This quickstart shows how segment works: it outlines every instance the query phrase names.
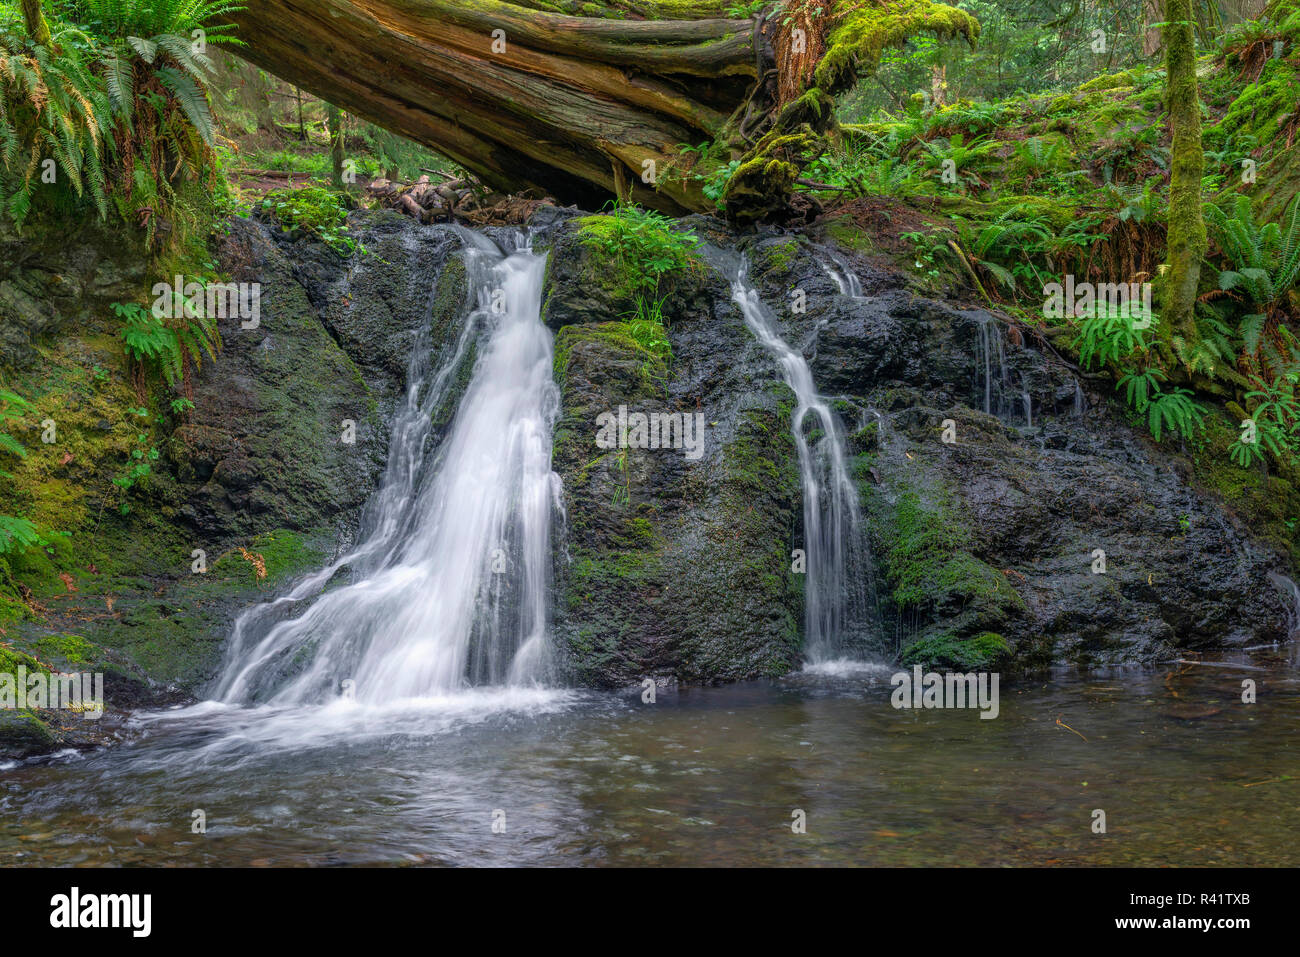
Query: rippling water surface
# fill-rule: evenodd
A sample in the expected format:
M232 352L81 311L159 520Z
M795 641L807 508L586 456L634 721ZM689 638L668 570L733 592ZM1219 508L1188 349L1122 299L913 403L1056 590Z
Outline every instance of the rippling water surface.
M485 689L380 707L343 701L324 706L250 709L216 704L135 716L120 747L0 770L0 862L5 864L300 865L358 864L987 865L1294 865L1300 862L1293 825L1300 810L1300 674L1290 653L1260 651L1222 664L1137 670L1002 685L1000 717L981 721L976 711L908 711L890 707L889 668L833 661L780 681L662 693L652 705L635 695L524 689ZM1258 682L1258 704L1240 703L1242 678ZM1106 811L1108 833L1091 833L1093 809ZM206 812L207 834L191 833L193 810ZM807 833L791 831L796 809L807 815Z

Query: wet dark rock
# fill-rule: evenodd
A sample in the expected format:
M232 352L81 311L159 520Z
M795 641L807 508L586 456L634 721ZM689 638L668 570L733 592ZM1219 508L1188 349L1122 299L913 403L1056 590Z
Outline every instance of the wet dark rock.
M614 688L662 677L692 682L728 681L785 673L797 664L801 595L788 558L797 520L799 481L788 423L794 402L773 361L750 335L722 277L703 269L680 278L667 297L666 315L674 358L666 367L637 347L620 318L618 279L576 239L577 224L567 223L553 235L546 321L556 329L556 375L563 392L562 417L556 428L554 467L563 480L566 521L556 572L555 634L569 676L585 684ZM693 461L680 449L605 450L596 445L597 416L618 411L621 404L630 412L699 415L704 425L703 454Z
M96 220L55 228L40 228L30 223L20 235L4 220L0 220L0 366L26 367L37 359L36 344L66 329L86 329L114 302L134 300L145 277L144 263L131 239L117 234Z
M1031 334L990 313L917 297L900 278L858 264L867 298L844 297L824 267L839 255L792 233L731 234L715 220L696 216L684 224L720 250L716 263L746 253L750 277L840 413L876 561L881 628L874 652L895 661L1014 670L1166 659L1182 653L1286 638L1291 610L1266 575L1290 572L1285 525L1296 492L1281 478L1221 474L1130 427L1108 397ZM81 576L65 622L21 623L9 633L20 650L51 633L77 629L121 667L113 695L128 706L191 694L215 674L232 618L352 542L386 457L390 413L405 388L409 357L428 341L439 364L463 327L466 283L454 228L420 226L393 213L355 213L352 230L368 251L344 258L319 242L269 233L256 223L236 220L219 253L233 280L262 283L261 324L251 331L223 319L224 352L194 376L196 409L172 433L140 517L106 517L98 534L120 544L120 564L102 579L67 562L42 573L55 584L65 565ZM554 635L569 680L594 687L627 687L645 680L698 683L781 675L800 665L804 583L790 562L802 539L802 494L790 424L794 401L773 358L756 342L731 298L730 277L707 265L675 276L661 288L673 357L666 364L637 345L625 323L636 307L630 286L581 237L577 211L541 207L535 244L550 251L543 318L556 335L555 375L563 394L552 461L563 482L564 525L555 531ZM53 332L42 315L75 322L118 285L142 282L110 257L92 257L63 272L29 261L0 268L0 303L41 302L3 343L15 355ZM695 460L679 449L606 449L596 446L597 416L631 411L703 417L705 442ZM445 435L475 358L471 349L435 417L434 443ZM268 583L257 580L239 550L248 545L276 566ZM188 555L201 543L218 573L191 576ZM85 431L107 439L120 424L88 417ZM77 275L78 288L63 296L54 275ZM341 442L345 419L356 424L356 445ZM1093 573L1098 549L1105 553L1105 573ZM948 420L957 441L941 441Z
M897 621L897 636L881 649L902 659L956 665L972 642L1005 643L1011 669L1169 659L1184 649L1204 649L1286 639L1291 609L1266 578L1270 570L1290 571L1289 557L1261 538L1211 491L1194 483L1198 470L1168 442L1160 446L1124 422L1116 406L1105 402L1077 415L1074 398L1082 389L1077 371L1034 337L981 309L963 309L916 297L902 283L860 266L870 296L856 300L841 296L822 268L832 253L772 236L749 243L754 276L769 303L780 302L799 286L809 292L807 314L781 313L788 341L801 342L822 392L842 395L857 418L844 423L847 431L870 433L854 451L874 552L887 584L880 599L886 620ZM945 420L955 427L955 443L942 441ZM1105 554L1105 573L1093 573L1098 549Z

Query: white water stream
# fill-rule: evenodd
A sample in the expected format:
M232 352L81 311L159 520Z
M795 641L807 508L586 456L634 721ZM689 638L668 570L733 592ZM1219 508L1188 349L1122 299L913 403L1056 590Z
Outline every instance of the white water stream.
M341 696L371 705L442 696L476 686L544 683L550 675L547 643L552 514L559 502L559 480L550 467L552 430L560 404L552 375L552 336L539 319L546 256L532 252L522 234L507 255L482 236L465 231L467 275L476 304L452 355L432 371L426 344L413 359L408 392L394 423L386 475L368 510L364 539L356 549L276 601L250 609L238 621L216 697L230 704L296 705L322 703ZM434 411L446 401L469 349L476 349L473 372L445 438L434 454L427 454ZM352 580L322 592L322 588L345 566Z
M757 339L778 361L785 381L797 398L791 428L797 448L803 495L804 548L806 553L805 620L805 644L808 659L815 665L836 657L842 650L843 641L861 607L866 577L862 571L863 548L858 494L849 471L844 439L839 423L828 403L818 394L808 362L800 352L790 347L778 333L776 321L747 279L748 261L742 260L732 281L732 296Z

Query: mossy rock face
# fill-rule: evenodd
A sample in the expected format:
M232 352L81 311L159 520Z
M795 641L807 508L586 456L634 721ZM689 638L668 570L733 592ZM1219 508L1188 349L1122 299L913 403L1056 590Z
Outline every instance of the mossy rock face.
M926 636L908 645L901 655L900 663L905 666L919 665L928 670L941 669L966 673L997 671L1009 660L1011 648L1002 636L991 632L982 632L966 638L960 638L948 631Z
M553 466L563 480L566 521L556 571L555 631L568 674L578 683L615 688L662 676L695 683L783 674L799 661L800 581L790 573L789 550L796 524L799 486L790 427L792 401L773 362L749 334L722 277L705 269L687 273L671 295L665 317L674 357L668 361L645 352L607 297L602 306L586 295L595 278L577 267L590 261L570 232L582 226L567 223L553 241L547 289L549 322L562 315L555 348L556 379L562 386L562 412L555 433ZM683 449L601 448L597 443L597 417L622 406L630 413L701 415L704 442L696 459Z
M58 745L58 738L36 712L29 709L13 710L0 708L0 759L21 759L51 751Z
M75 225L47 226L29 221L20 236L5 217L0 217L0 262L6 265L0 276L0 369L28 368L39 359L38 345L65 330L82 331L102 325L108 306L115 301L129 301L147 280L141 238L107 227L92 216L78 218Z
M919 298L843 248L871 296L852 300L840 295L821 267L830 255L802 245L786 263L780 237L751 241L752 277L783 325L785 341L803 343L818 387L841 411L877 568L878 596L887 633L901 635L886 654L955 667L996 660L996 668L1014 673L1068 662L1084 666L1172 658L1185 649L1207 649L1286 639L1290 607L1269 580L1269 572L1291 573L1291 532L1284 519L1298 504L1288 479L1239 472L1226 462L1234 431L1211 422L1208 447L1192 459L1136 430L1103 393L990 313ZM793 287L806 292L807 311L781 310ZM1104 574L1092 571L1097 549L1107 556ZM1218 492L1241 504L1226 510ZM781 269L759 268L774 259ZM1271 491L1280 501L1262 502Z
M666 319L707 308L709 280L702 262L691 250L691 242L673 237L689 230L690 222L680 222L667 229L652 225L643 228L665 247L657 255L664 260L656 267L636 263L616 247L614 236L620 227L614 215L579 216L557 223L546 239L550 246L542 317L547 326L557 331L565 325L631 320L639 310L660 301Z
M33 403L20 425L10 427L29 455L9 465L16 478L0 487L0 514L26 515L38 526L42 544L0 556L0 641L53 669L103 673L110 708L157 706L193 696L217 675L232 622L248 604L267 600L306 572L320 567L355 537L359 515L387 458L387 415L404 393L411 354L426 347L439 357L459 337L467 292L456 233L384 214L354 213L351 231L370 252L344 260L317 241L271 234L247 220L233 221L218 250L230 279L261 285L261 319L255 330L222 319L223 352L193 374L194 411L180 417L169 409L166 389L152 382L144 403L127 375L115 318L104 315L98 299L79 299L91 317L82 331L33 340L40 366L0 368L0 384ZM113 294L124 301L146 301L149 283L136 276ZM123 486L114 482L138 461L150 463L148 472ZM45 418L57 423L55 442L40 441ZM90 739L81 735L56 737L61 745L81 746ZM88 255L73 245L63 253L74 265ZM343 440L348 419L355 429L355 444Z

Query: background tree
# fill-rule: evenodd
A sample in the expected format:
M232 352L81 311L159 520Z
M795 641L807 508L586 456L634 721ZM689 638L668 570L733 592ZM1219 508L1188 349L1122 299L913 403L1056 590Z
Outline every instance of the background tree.
M1169 197L1166 287L1164 309L1167 330L1190 341L1197 337L1194 314L1202 259L1207 249L1207 234L1202 212L1201 182L1204 170L1199 91L1196 74L1196 47L1192 0L1166 0L1166 23L1164 27L1167 72L1166 85L1166 104L1172 136L1172 150Z
M48 46L51 41L50 29L41 8L40 0L22 0L22 10L27 31L32 40L37 44Z
M327 104L326 112L331 151L332 178L334 185L341 188L344 184L343 171L345 158L344 153L344 134L341 109L333 104Z

